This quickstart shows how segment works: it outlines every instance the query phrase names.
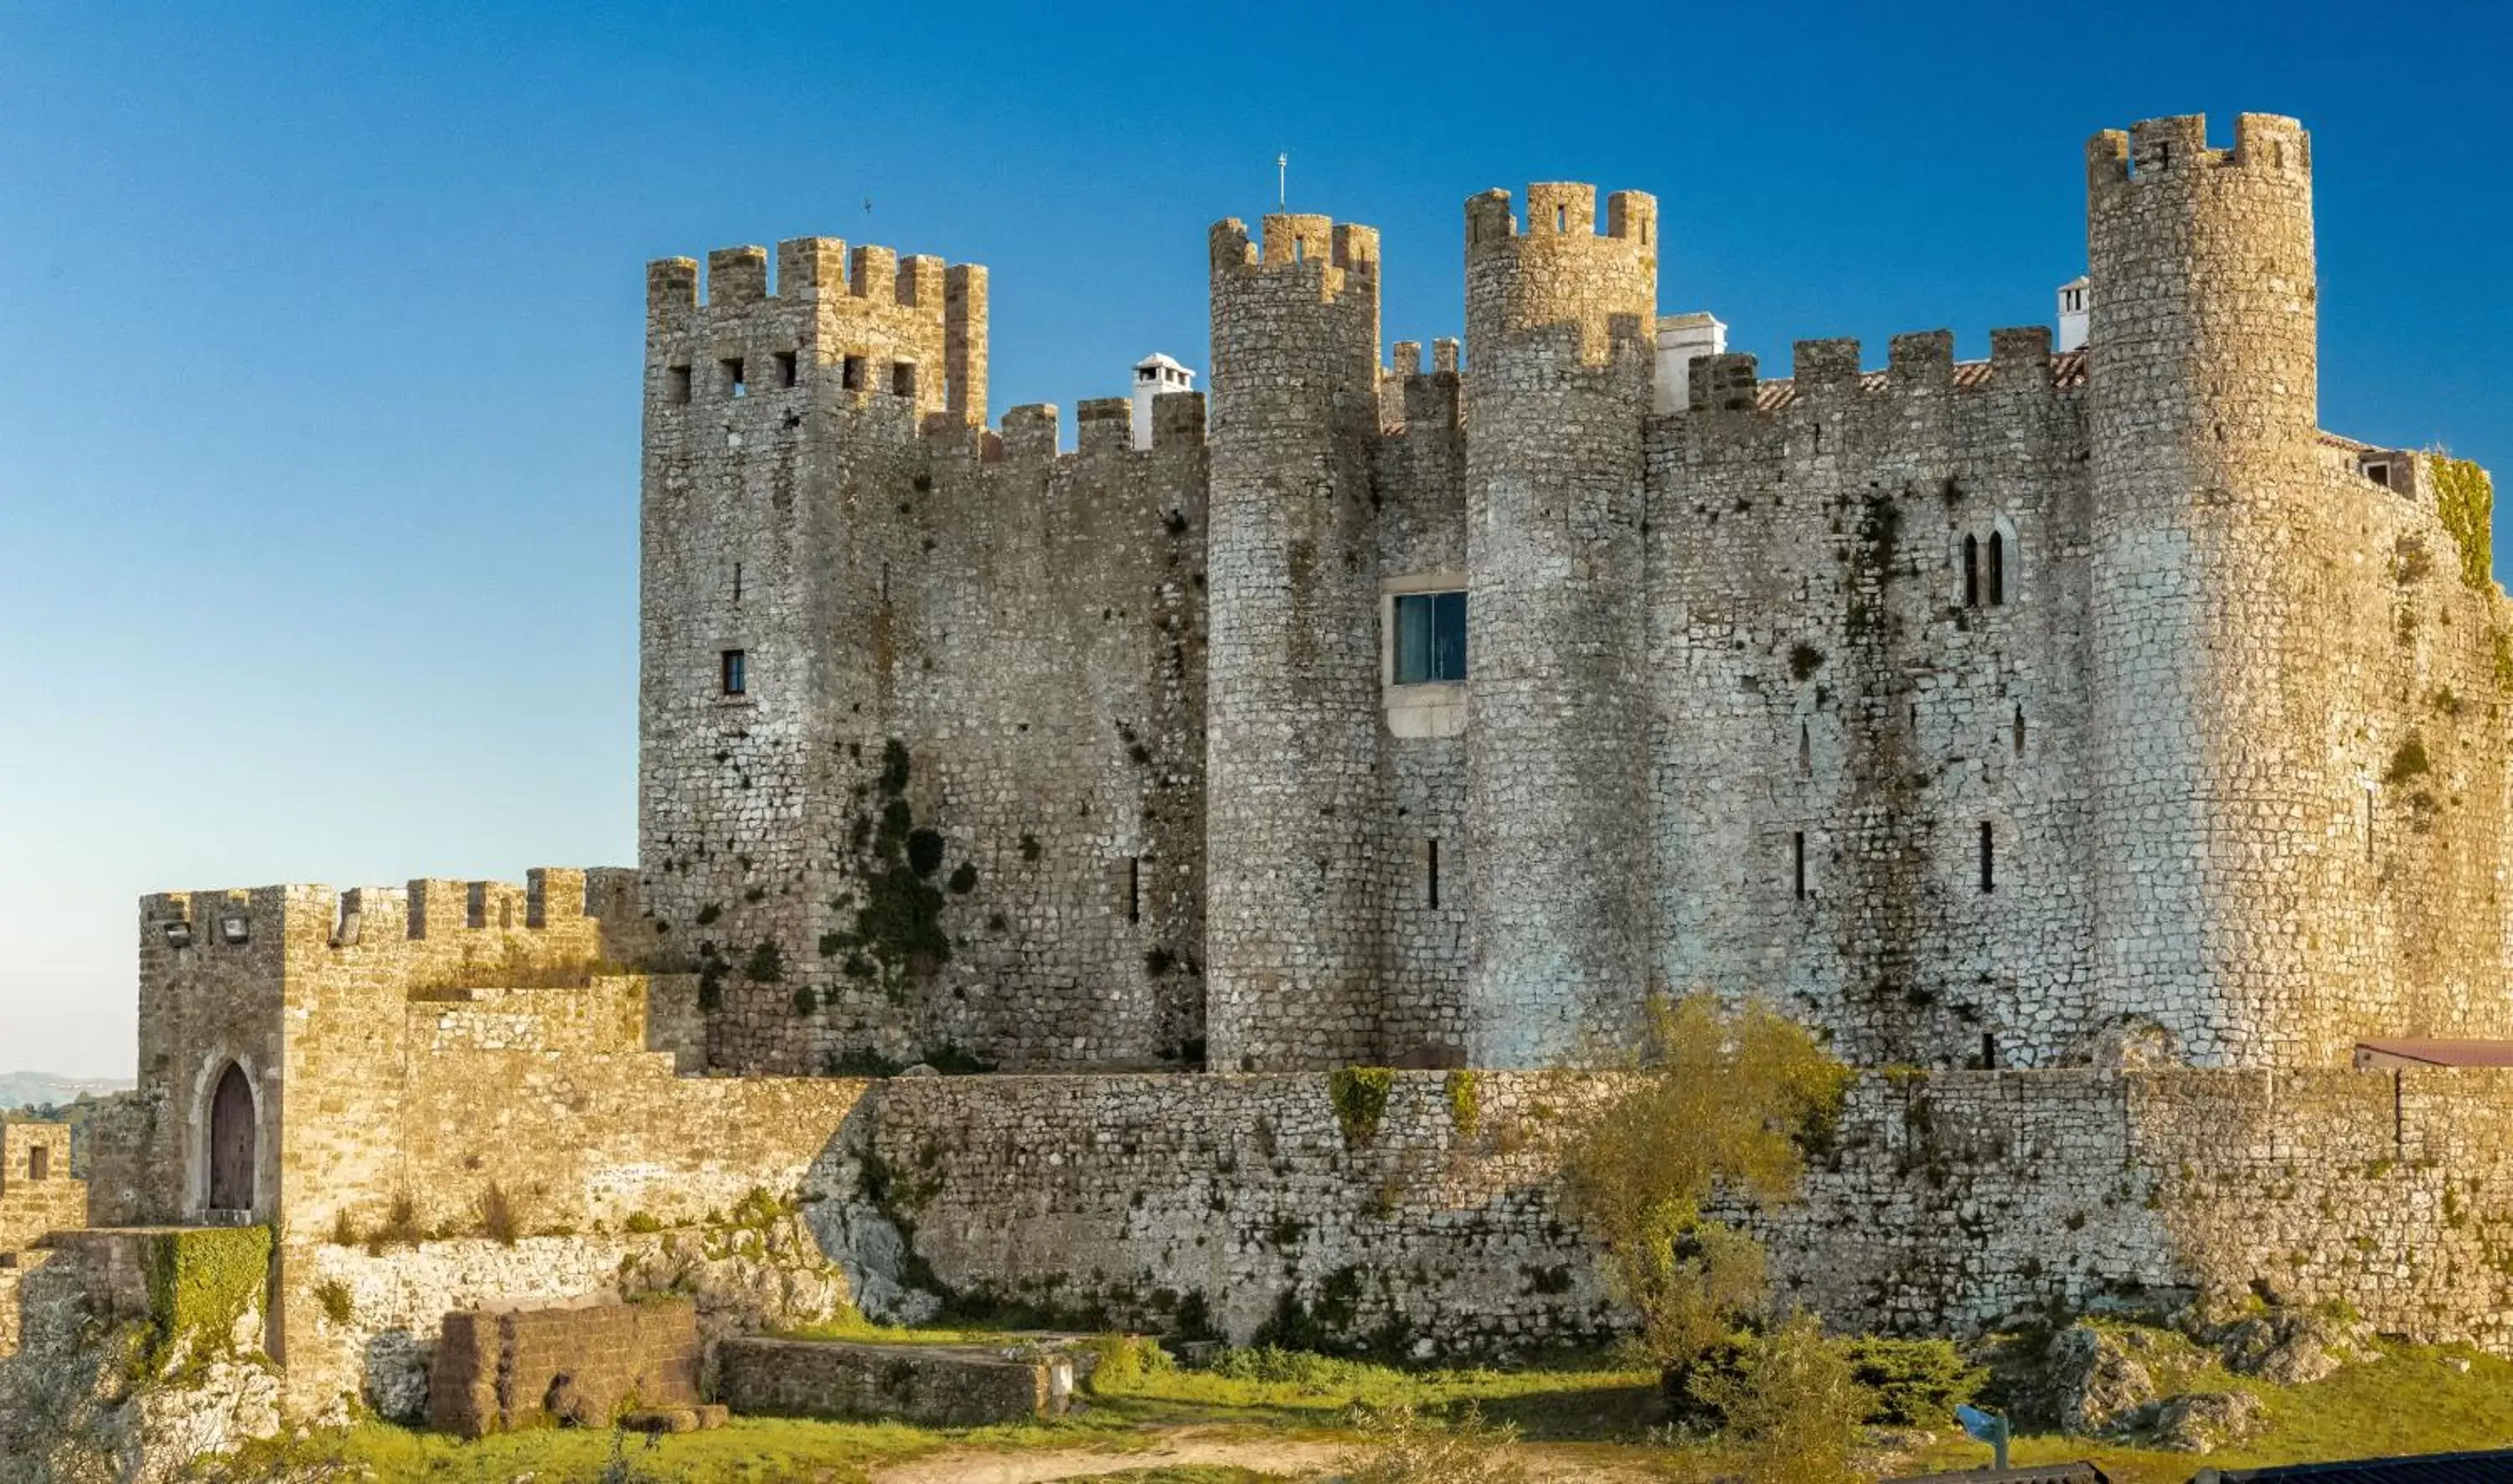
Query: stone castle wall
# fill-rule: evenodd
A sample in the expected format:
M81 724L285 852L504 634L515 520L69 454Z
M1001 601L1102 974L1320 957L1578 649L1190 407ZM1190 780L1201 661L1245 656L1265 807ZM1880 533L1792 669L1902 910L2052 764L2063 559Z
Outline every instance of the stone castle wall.
M2504 1073L2079 1072L1873 1074L1860 1079L1799 1201L1755 1219L1772 1249L1776 1294L1847 1328L1961 1334L2060 1308L2170 1309L2203 1293L2351 1305L2381 1330L2513 1352L2513 1076ZM1421 1356L1506 1353L1604 1337L1622 1322L1553 1183L1560 1130L1590 1088L1562 1074L1479 1074L1469 1100L1453 1074L1398 1073L1381 1120L1365 1134L1347 1128L1321 1075L942 1079L886 1084L876 1107L872 1147L919 1255L951 1286L1153 1330L1206 1323L1243 1343L1292 1315L1295 1337Z
M2347 445L2316 427L2309 142L2293 121L2244 115L2228 151L2184 118L2095 140L2088 186L2095 349L2054 356L2044 330L1994 330L1987 361L1957 363L1948 332L1897 335L1880 371L1849 340L1801 341L1789 380L1762 381L1752 356L1700 359L1674 413L1651 414L1657 227L1650 198L1555 183L1468 203L1468 346L1380 359L1376 232L1305 215L1217 224L1211 240L1214 402L1166 397L1152 449L1131 449L1121 403L1084 404L1078 452L1058 453L1053 409L1015 409L988 434L981 400L880 379L975 322L885 257L833 277L834 249L787 243L773 295L759 249L715 254L705 305L685 259L653 270L647 417L643 876L654 950L703 980L704 1056L723 1070L812 1072L937 1059L1025 1069L1539 1065L1613 1045L1649 989L1777 995L1855 1062L2044 1067L2157 1057L2214 1065L2334 1065L2359 1035L2507 1034L2504 751L2513 616L2491 583L2466 584L2418 455ZM1457 683L1393 685L1391 605L1401 593L1465 589L1470 673ZM733 392L720 367L791 365L792 382ZM746 693L720 693L726 650L748 656Z
M405 890L295 886L152 896L141 909L142 1074L135 1115L99 1136L94 1222L118 1226L202 1221L212 1127L209 1095L230 1064L244 1069L253 1089L257 1174L251 1217L276 1224L280 1278L268 1347L287 1367L291 1403L303 1406L360 1388L368 1332L334 1323L316 1293L326 1250L454 1236L594 1233L716 1222L758 1192L790 1200L810 1170L837 1158L832 1141L866 1084L846 1078L680 1077L686 1050L656 1038L691 1022L692 977L621 973L618 924L638 925L626 873L541 870L526 888L494 882L418 881ZM566 1285L470 1298L571 1299ZM180 947L166 932L171 922L192 929Z
M1131 449L1124 402L1084 403L1079 452L1059 455L1057 410L1018 407L985 434L981 382L940 410L892 378L929 388L920 334L982 338L981 316L860 256L844 284L806 270L810 241L785 244L774 295L738 250L711 259L707 302L695 301L695 265L668 259L652 274L647 398L641 782L642 880L655 950L706 982L708 1053L722 1067L801 1073L959 1054L1026 1065L1179 1065L1203 1040L1204 454L1199 399L1164 399L1151 450ZM734 393L702 372L737 356L778 374ZM724 653L744 654L743 692L725 694Z

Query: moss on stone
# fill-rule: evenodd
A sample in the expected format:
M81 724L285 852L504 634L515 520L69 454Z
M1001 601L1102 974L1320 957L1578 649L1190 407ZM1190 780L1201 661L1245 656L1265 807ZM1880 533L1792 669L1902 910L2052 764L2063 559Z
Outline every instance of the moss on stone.
M2431 771L2431 762L2420 734L2413 729L2399 746L2384 773L2384 783L2395 786Z
M150 1317L156 1333L155 1351L161 1358L180 1348L194 1356L227 1352L236 1324L258 1304L266 1286L272 1246L271 1230L264 1226L159 1232L147 1238L146 1272Z
M1357 1146L1371 1143L1379 1128L1393 1085L1393 1069L1374 1067L1340 1068L1330 1074L1329 1092L1347 1145Z
M883 768L878 780L879 787L884 794L895 798L903 793L911 775L911 760L908 751L902 742L895 737L884 742Z
M1479 1131L1481 1119L1480 1094L1481 1077L1479 1073L1469 1068L1450 1071L1445 1081L1445 1092L1455 1126L1461 1135L1471 1138Z
M2428 472L2435 490L2438 517L2459 549L2463 583L2483 593L2493 584L2492 527L2493 485L2483 467L2437 450L2426 455Z
M783 978L782 952L774 940L762 939L754 948L744 963L743 976L751 982L765 984L780 982Z

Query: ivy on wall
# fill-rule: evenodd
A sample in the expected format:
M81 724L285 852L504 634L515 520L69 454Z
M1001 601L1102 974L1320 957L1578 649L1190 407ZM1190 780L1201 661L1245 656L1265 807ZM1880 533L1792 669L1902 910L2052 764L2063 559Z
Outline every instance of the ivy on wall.
M156 1351L163 1356L181 1348L194 1356L226 1351L235 1326L260 1299L266 1285L272 1245L270 1228L255 1226L242 1228L184 1230L152 1234L148 1239L146 1270L150 1316L156 1329Z
M2453 537L2460 551L2462 581L2471 588L2485 593L2493 583L2492 521L2493 488L2487 472L2476 463L2437 451L2425 455L2442 524Z

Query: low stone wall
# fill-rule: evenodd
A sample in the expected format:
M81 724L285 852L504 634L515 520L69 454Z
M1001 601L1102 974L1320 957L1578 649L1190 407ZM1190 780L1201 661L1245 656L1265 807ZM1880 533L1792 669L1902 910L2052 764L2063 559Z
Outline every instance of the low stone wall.
M930 1426L979 1426L1059 1417L1067 1411L1077 1379L1075 1357L1056 1351L1016 1352L962 1346L877 1345L746 1338L726 1341L718 1347L717 1397L738 1415L901 1421Z
M751 1225L723 1224L663 1230L526 1238L510 1245L473 1237L379 1249L315 1244L295 1249L311 1313L298 1329L298 1346L288 1358L292 1392L351 1398L386 1418L416 1422L428 1406L429 1372L443 1318L449 1312L505 1306L618 1301L660 1294L686 1296L693 1302L702 1337L710 1339L770 1325L804 1325L827 1320L846 1310L849 1287L800 1216L782 1216Z
M2266 1289L2291 1303L2347 1303L2382 1330L2513 1352L2513 1073L2098 1071L1863 1075L1797 1202L1760 1217L1779 1293L1845 1326L1901 1332L1968 1332L2057 1307L2171 1308L2201 1291ZM892 1081L878 1094L868 1174L938 1280L961 1293L1038 1305L1074 1321L1337 1344L1427 1356L1503 1353L1598 1338L1619 1327L1619 1312L1596 1282L1594 1255L1558 1199L1554 1147L1581 1084L1554 1074L1397 1074L1374 1128L1338 1114L1325 1074L971 1077Z
M629 1404L650 1408L694 1407L699 1403L703 1351L695 1306L684 1299L634 1304L607 1303L447 1313L430 1375L428 1417L431 1427L468 1438L554 1422L592 1426L607 1425Z
M1333 1104L1327 1074L1002 1076L894 1080L882 1088L872 1121L870 1170L923 1261L955 1292L1043 1308L1058 1323L1222 1333L1243 1343L1266 1327L1290 1342L1362 1344L1417 1354L1502 1352L1603 1340L1617 1318L1553 1191L1550 1139L1573 1084L1539 1074L1396 1074L1375 1127L1350 1126Z

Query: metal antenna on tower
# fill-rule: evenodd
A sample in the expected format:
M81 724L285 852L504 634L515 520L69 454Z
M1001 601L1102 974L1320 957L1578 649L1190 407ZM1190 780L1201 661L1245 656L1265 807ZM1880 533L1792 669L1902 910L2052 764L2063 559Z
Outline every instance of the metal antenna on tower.
M1287 212L1288 152L1278 153L1277 163L1278 169L1278 211Z

